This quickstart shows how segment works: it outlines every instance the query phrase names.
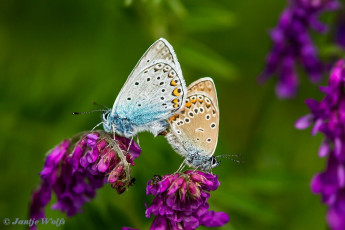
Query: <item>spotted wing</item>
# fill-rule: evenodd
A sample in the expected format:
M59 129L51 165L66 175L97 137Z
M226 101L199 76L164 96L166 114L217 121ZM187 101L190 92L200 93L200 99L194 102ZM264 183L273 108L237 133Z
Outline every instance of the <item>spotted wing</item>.
M163 38L160 38L149 47L148 49L140 59L130 74L120 92L114 104L113 109L120 99L120 96L124 94L124 91L128 91L129 81L133 78L138 78L141 72L149 66L151 66L159 62L167 63L173 67L177 74L179 76L183 77L180 65L178 61L175 53L173 48L167 40Z
M112 114L117 113L120 117L127 118L131 121L133 125L141 126L157 121L166 119L183 108L187 92L185 83L179 63L172 47L165 39L161 38L150 47L139 61L127 80L120 92L113 106Z
M191 84L188 88L188 92L185 107L181 112L181 114L174 115L169 119L170 125L170 130L167 136L169 141L178 152L182 155L184 155L197 152L199 155L210 156L214 154L218 140L219 122L219 113L217 97L215 86L211 78L203 78Z
M165 63L170 63L177 73L177 75L182 76L182 73L181 68L173 48L169 42L165 39L164 38L160 38L155 42L151 45L138 62L128 78L128 80L132 77L134 77L138 75L144 69L151 65L155 64L159 61L163 61Z
M215 104L215 105L218 109L218 104L217 95L214 83L211 77L205 77L203 78L198 79L200 80L195 81L188 86L188 94L194 93L197 92L203 92L208 94Z

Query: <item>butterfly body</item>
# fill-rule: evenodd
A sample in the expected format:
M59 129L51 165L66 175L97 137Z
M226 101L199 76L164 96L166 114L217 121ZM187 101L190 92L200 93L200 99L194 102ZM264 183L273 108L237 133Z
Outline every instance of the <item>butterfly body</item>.
M140 132L146 131L150 131L156 136L160 133L164 131L168 126L168 123L164 120L160 120L155 122L147 123L143 123L142 119L138 118L133 120L131 120L127 117L121 117L117 114L112 115L104 116L103 121L103 126L105 131L111 133L111 132L115 132L119 135L128 138L135 136Z
M169 120L170 129L166 136L168 141L172 146L176 152L185 157L185 163L189 166L203 170L209 170L215 167L219 164L213 154L214 154L218 139L219 113L217 97L215 87L212 78L203 78L193 83L189 86L185 106L181 113L173 116Z
M173 114L178 113L183 108L185 99L187 92L181 69L176 56L171 46L166 40L161 38L154 43L145 53L131 73L116 99L112 109L107 111L103 115L103 126L106 132L114 132L122 136L129 138L134 136L140 132L149 131L155 135L155 136L164 131L168 126L166 119Z

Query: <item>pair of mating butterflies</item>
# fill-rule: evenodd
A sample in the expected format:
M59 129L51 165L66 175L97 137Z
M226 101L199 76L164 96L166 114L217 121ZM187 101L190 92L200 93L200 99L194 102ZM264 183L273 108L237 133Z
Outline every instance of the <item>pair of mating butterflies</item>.
M165 137L175 150L181 155L185 157L184 163L190 166L203 170L209 170L218 165L217 158L213 157L218 139L219 113L217 97L215 86L212 78L202 78L192 83L187 89L178 60L172 47L165 39L161 38L151 45L139 61L129 76L116 99L113 108L103 113L103 126L106 132L117 134L128 138L132 138L140 132L145 131L150 131L156 136L162 133L166 133Z

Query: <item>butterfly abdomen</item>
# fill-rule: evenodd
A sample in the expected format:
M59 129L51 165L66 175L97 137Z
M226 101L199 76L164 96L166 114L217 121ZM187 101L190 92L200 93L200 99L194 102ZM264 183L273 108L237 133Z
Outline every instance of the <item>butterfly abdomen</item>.
M183 147L183 146L177 136L173 134L170 132L169 132L165 135L165 139L166 138L168 142L176 152L183 156L186 156L187 154L186 150Z

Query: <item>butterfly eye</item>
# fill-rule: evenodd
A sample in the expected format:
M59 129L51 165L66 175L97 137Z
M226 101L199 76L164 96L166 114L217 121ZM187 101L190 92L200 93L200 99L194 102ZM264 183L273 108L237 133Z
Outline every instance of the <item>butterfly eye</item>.
M106 120L107 120L109 116L109 112L107 112L103 114L103 119Z

